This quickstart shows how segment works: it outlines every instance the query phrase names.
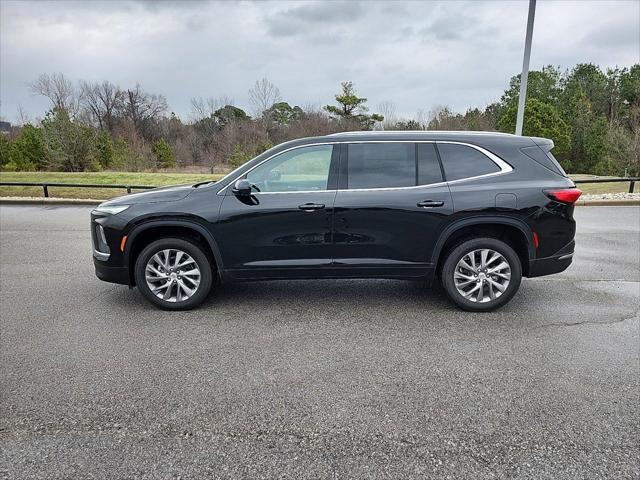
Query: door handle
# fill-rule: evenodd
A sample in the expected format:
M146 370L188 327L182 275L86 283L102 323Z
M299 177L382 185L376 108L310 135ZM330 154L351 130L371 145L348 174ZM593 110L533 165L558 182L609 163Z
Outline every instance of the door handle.
M422 201L417 203L418 208L419 207L426 208L441 207L444 205L444 201L439 201L425 200L427 201Z
M299 209L305 211L313 211L323 209L325 208L325 204L306 203L298 206Z

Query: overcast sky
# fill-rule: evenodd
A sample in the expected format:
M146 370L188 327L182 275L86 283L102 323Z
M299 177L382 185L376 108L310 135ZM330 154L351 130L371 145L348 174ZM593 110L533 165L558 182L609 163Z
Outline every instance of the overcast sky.
M239 3L111 1L61 2L1 1L0 6L0 114L14 122L20 105L33 116L41 116L48 105L44 99L32 96L26 84L43 72L61 72L73 80L109 80L124 88L140 83L148 92L165 94L171 110L188 119L191 97L231 97L239 106L250 110L247 91L258 78L266 77L280 88L284 100L292 104L322 106L332 101L341 81L353 80L360 95L368 97L372 111L381 101L394 101L401 116L414 117L417 111L444 104L462 112L469 106L483 106L498 99L512 76L521 70L528 1L426 2L243 2ZM629 66L640 61L640 1L539 1L535 21L531 62L532 70L550 63L567 69L579 62L592 62L604 67Z

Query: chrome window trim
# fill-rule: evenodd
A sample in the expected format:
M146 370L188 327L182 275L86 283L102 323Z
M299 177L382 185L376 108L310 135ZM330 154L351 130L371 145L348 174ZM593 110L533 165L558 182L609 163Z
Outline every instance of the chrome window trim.
M241 175L233 179L216 193L218 195L224 195L225 190L239 179L243 177L259 166L277 156L295 149L323 145L357 144L366 143L430 143L453 144L466 146L475 149L483 154L499 167L500 171L466 178L429 184L401 187L385 187L354 189L345 189L298 191L268 192L255 192L251 195L280 194L305 193L313 193L347 191L355 192L360 191L376 191L401 190L423 188L427 188L449 184L455 184L505 174L513 171L513 167L496 155L482 147L465 142L438 140L362 140L350 141L346 140L342 141L320 142L295 146L274 154L255 165Z

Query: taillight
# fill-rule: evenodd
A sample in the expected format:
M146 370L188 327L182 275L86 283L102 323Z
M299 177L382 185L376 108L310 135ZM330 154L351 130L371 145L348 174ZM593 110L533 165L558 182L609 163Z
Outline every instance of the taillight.
M552 199L562 203L571 204L575 203L581 195L582 191L577 188L568 188L570 189L548 190L544 190L545 195Z

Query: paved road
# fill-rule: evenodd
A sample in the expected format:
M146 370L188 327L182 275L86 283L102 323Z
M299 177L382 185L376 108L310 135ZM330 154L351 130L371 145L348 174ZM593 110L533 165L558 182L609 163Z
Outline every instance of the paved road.
M87 208L0 207L1 362L0 367L0 475L9 478L396 478L419 477L482 478L639 478L640 472L638 404L639 400L640 207L579 207L576 260L570 270L558 276L525 281L511 304L493 314L469 314L453 309L439 291L425 292L421 284L389 281L279 282L224 286L198 312L164 313L147 306L137 291L97 281L91 268Z

